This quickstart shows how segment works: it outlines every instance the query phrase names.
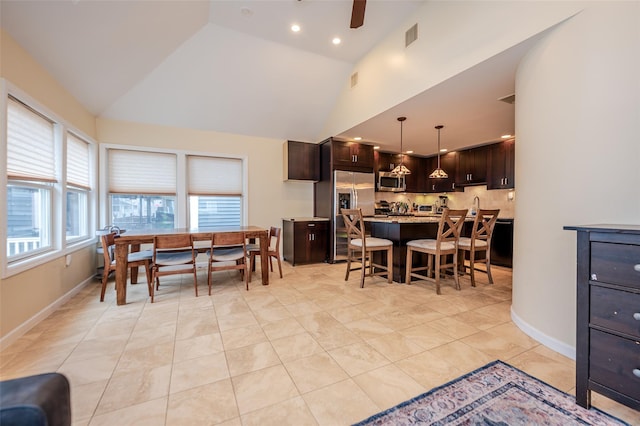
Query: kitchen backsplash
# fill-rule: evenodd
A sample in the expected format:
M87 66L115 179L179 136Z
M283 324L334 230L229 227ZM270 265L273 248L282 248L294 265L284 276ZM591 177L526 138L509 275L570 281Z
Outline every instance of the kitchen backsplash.
M486 185L478 185L465 187L464 192L452 192L446 193L424 194L376 192L376 201L385 200L389 202L406 202L410 204L433 204L438 202L440 196L445 194L448 198L448 207L456 209L467 208L471 210L475 196L478 196L480 201L480 208L489 209L500 209L499 217L504 218L514 218L515 190L511 189L487 190Z

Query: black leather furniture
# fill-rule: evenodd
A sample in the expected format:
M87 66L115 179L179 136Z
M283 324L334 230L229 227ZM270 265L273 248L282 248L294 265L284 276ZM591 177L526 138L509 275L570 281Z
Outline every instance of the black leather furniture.
M46 373L43 374L8 380L0 382L0 425L5 426L67 426L71 425L70 387L67 379L64 375L57 373Z

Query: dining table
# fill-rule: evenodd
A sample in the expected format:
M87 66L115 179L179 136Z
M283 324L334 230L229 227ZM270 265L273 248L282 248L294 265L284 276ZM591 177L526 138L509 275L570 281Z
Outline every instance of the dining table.
M148 229L133 229L120 233L115 240L115 258L116 262L115 281L117 305L126 305L128 257L129 251L139 251L141 244L152 244L156 235L177 235L188 234L196 241L211 241L215 233L242 233L246 239L259 239L262 280L263 285L269 285L269 267L268 263L269 230L263 227L247 225L249 226L236 226L209 228L170 228ZM137 270L132 272L131 283L137 282Z

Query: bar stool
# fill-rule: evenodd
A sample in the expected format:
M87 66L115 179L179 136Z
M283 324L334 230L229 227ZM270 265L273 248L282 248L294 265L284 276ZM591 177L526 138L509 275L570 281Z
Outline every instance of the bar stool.
M410 285L412 277L434 281L436 285L436 294L441 295L440 284L441 269L453 268L454 280L456 289L460 290L458 275L457 253L458 249L458 241L461 229L467 213L467 209L454 210L445 208L439 223L436 239L424 239L412 240L407 243L406 273L405 282ZM427 266L413 267L413 252L428 254ZM442 256L452 255L452 263L442 262ZM418 274L417 272L427 270L427 275ZM435 278L431 278L432 270L435 274Z
M392 270L393 266L393 242L389 240L373 237L367 237L365 234L365 228L361 209L341 209L342 214L346 228L348 242L347 245L347 268L345 281L348 280L350 271L361 269L361 283L360 287L364 288L364 280L366 276L386 275L388 283L392 282L393 274ZM386 251L387 256L387 264L383 265L374 263L373 258L373 251ZM352 261L362 263L360 268L351 268ZM368 265L369 273L367 273L367 257L369 261ZM377 267L381 271L375 271Z
M460 271L464 274L467 267L465 263L467 251L469 254L469 270L472 286L476 287L474 270L476 270L475 265L476 253L485 252L484 258L485 270L477 269L479 271L487 273L489 283L493 285L493 280L490 265L491 239L494 227L500 210L478 209L473 225L472 232L470 237L460 237L458 243L459 261Z

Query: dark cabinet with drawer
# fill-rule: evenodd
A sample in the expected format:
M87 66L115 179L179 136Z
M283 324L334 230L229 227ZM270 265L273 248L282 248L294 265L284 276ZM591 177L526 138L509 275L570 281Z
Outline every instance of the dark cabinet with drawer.
M576 336L576 399L579 405L590 408L591 390L640 411L640 225L595 225L591 226L564 227L565 229L578 231L577 256L577 313Z
M317 263L327 261L328 257L329 220L284 219L283 222L283 258L294 266L298 264Z

